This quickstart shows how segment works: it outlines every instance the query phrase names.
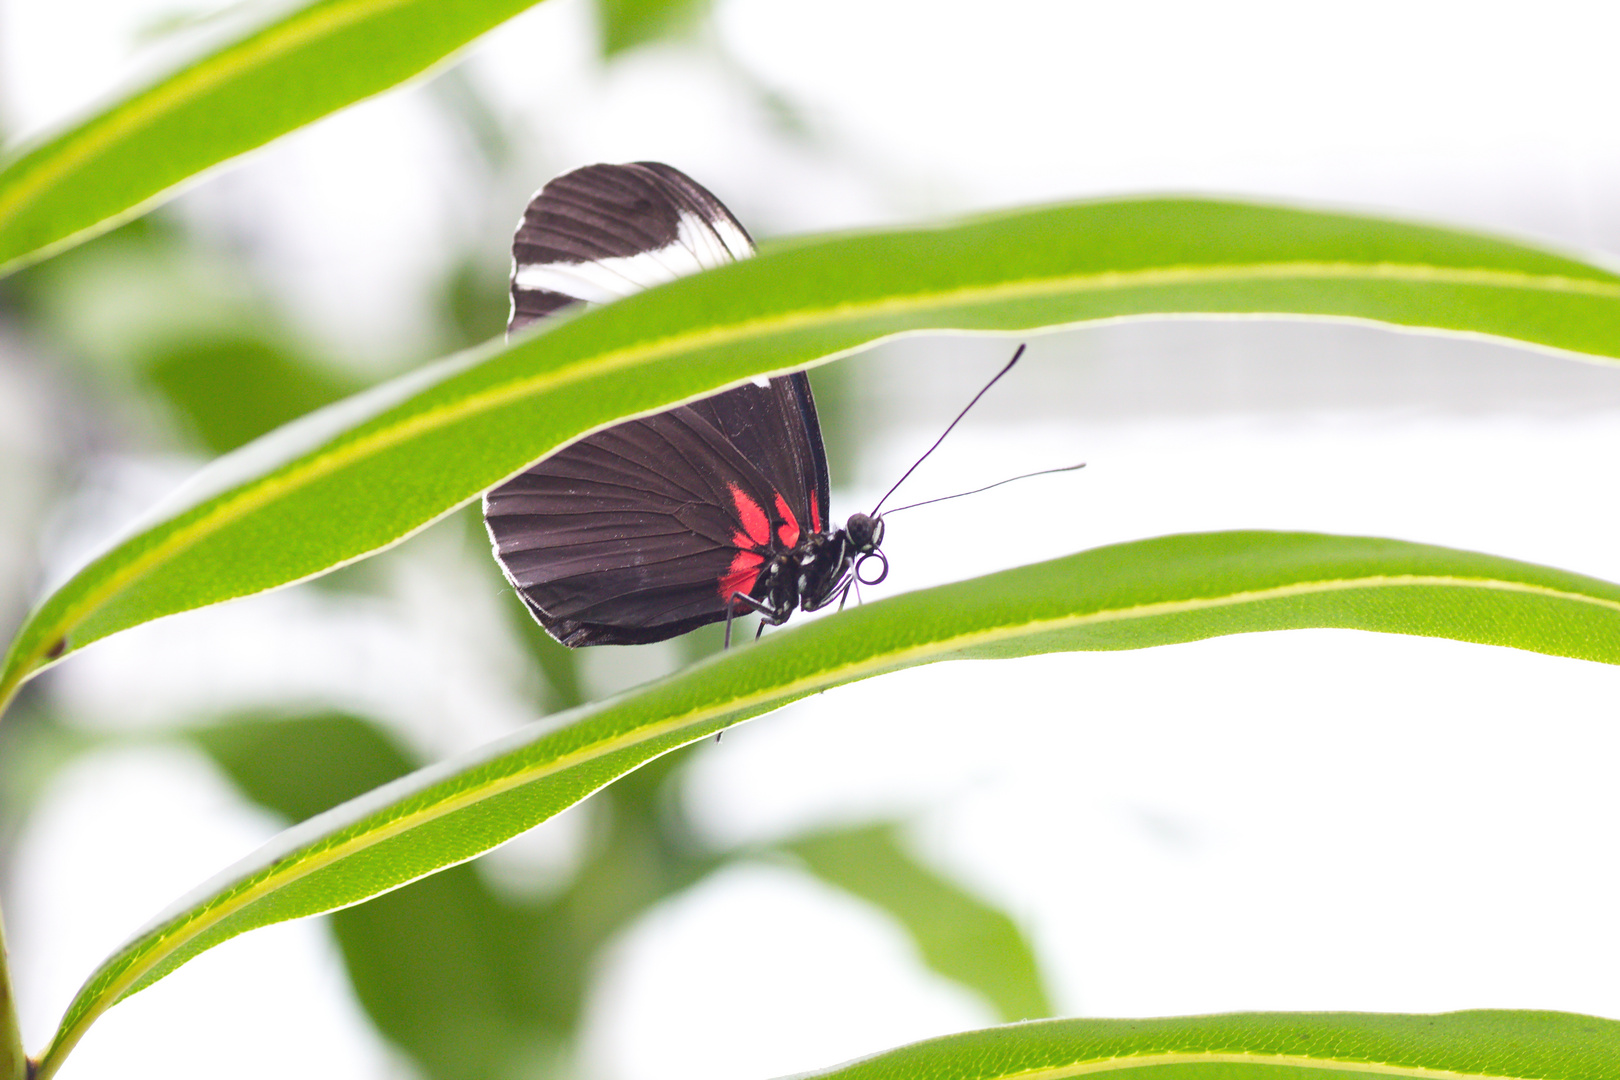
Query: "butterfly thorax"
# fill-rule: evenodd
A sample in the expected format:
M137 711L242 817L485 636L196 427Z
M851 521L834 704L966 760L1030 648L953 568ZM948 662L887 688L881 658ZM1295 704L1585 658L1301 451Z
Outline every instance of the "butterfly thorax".
M752 594L769 623L780 625L796 610L813 611L845 598L856 575L857 562L873 556L883 562L882 574L873 581L881 581L888 568L879 548L883 531L881 520L857 513L846 528L806 535L792 548L775 551L764 566Z

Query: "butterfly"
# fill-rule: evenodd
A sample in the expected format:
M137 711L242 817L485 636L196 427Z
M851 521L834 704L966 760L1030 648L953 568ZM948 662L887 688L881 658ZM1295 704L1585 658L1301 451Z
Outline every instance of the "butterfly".
M878 585L888 574L882 517L857 512L839 529L830 523L828 465L809 379L797 373L745 384L712 397L591 434L486 493L482 510L498 564L543 629L564 645L638 644L665 640L707 624L726 621L752 612L779 626L793 614L843 603L855 581ZM514 238L509 334L571 305L607 303L649 287L753 255L749 234L711 192L668 164L640 163L584 167L550 181L529 203Z

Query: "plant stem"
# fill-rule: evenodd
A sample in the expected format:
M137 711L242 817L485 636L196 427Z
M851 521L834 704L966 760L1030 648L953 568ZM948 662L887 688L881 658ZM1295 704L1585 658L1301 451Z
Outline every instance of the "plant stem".
M5 945L3 919L0 917L0 1080L26 1080L29 1072L29 1062L24 1051L9 971L8 959Z

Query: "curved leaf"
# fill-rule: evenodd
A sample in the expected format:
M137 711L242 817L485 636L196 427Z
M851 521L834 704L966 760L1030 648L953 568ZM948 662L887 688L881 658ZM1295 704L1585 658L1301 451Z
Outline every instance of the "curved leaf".
M1304 1080L1326 1076L1491 1077L1530 1080L1603 1080L1620 1076L1620 1022L1569 1013L1483 1010L1431 1015L1344 1013L1254 1013L1134 1020L1054 1020L1012 1025L927 1040L805 1076L805 1080L878 1080L884 1078L971 1080L1047 1080L1101 1073L1127 1080L1171 1075L1228 1080Z
M538 0L317 0L187 65L156 83L15 157L0 172L0 274L132 217L188 178L321 117L417 75Z
M552 325L510 346L462 355L306 418L218 462L198 480L188 501L94 560L31 614L0 671L0 704L32 673L73 649L141 622L311 577L398 541L582 433L762 374L805 366L895 335L941 328L1009 332L1154 313L1275 314L1371 319L1399 326L1505 337L1543 348L1608 358L1620 355L1620 276L1554 254L1468 234L1344 215L1204 200L1147 200L1081 204L1024 211L951 226L809 241L668 285Z
M78 994L45 1060L58 1061L100 1012L214 945L255 927L347 906L477 855L560 811L656 756L813 693L872 675L947 659L1015 657L1053 651L1132 649L1235 633L1306 627L1337 627L1455 638L1620 664L1620 586L1501 558L1395 541L1292 533L1231 532L1174 536L1109 547L869 604L777 634L617 699L575 711L565 726L543 721L458 760L423 769L293 828L160 917L105 963Z

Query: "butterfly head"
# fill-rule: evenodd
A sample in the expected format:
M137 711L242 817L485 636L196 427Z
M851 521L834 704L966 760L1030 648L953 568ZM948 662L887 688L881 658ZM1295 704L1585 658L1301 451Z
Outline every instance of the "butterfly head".
M888 561L880 549L885 533L885 523L881 516L856 513L851 516L846 523L844 531L855 559L855 576L862 584L871 585L879 584L886 578L888 571ZM874 577L868 578L861 571L863 565L872 558L878 561L880 568Z
M882 518L861 513L851 515L845 526L845 532L855 553L859 555L874 554L881 545L884 536L885 526Z

